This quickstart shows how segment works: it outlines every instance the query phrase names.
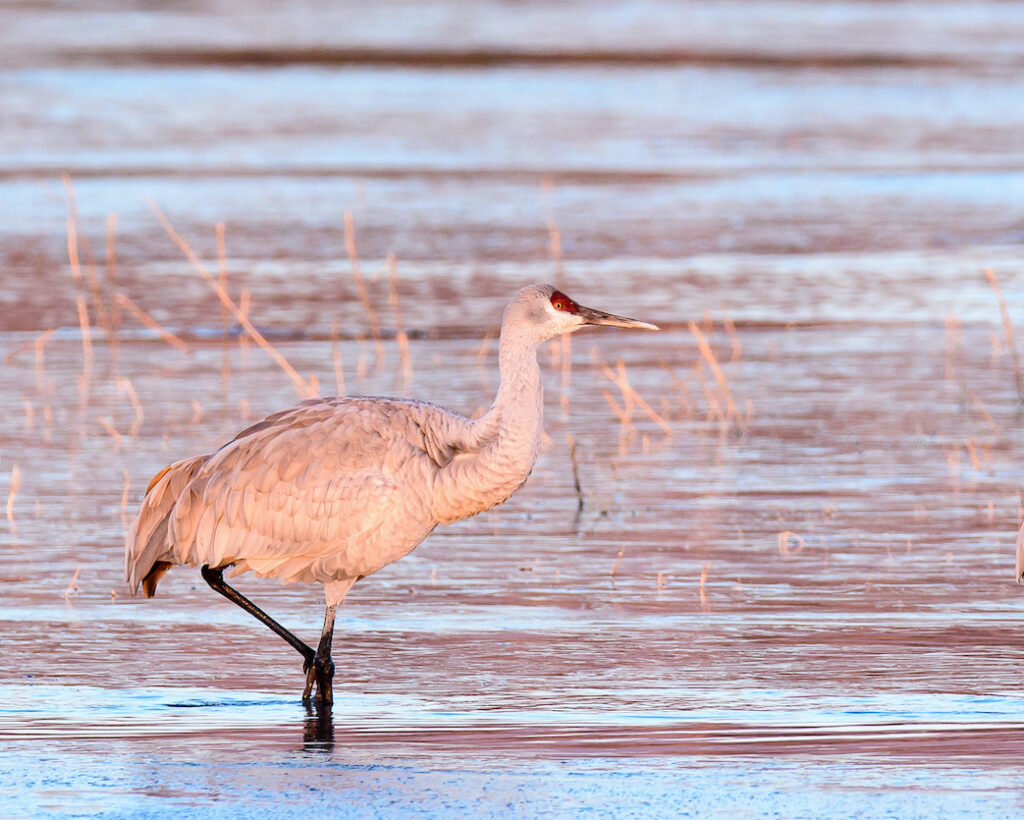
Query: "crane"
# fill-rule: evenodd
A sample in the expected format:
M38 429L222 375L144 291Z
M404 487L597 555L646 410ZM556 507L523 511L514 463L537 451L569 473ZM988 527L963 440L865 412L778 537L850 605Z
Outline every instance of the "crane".
M500 389L486 414L474 420L433 404L417 400L354 396L310 399L254 423L215 452L178 461L161 470L151 481L126 539L125 577L134 596L140 587L147 598L153 597L159 580L174 565L199 566L207 585L264 623L303 655L306 678L302 699L308 704L315 684L319 703L332 703L334 668L331 652L336 609L354 583L409 554L437 525L455 522L502 504L525 483L537 458L542 431L543 392L536 350L546 340L592 324L658 330L655 325L583 307L551 285L539 284L521 288L504 311L499 346ZM224 580L224 570L232 568L232 576L248 571L285 582L322 582L327 606L318 647L314 650Z

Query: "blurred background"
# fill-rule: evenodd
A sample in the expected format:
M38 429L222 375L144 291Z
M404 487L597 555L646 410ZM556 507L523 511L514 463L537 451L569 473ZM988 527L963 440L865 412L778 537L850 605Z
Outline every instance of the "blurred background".
M679 280L702 266L691 257L748 254L796 257L859 252L957 253L974 248L1018 249L1022 238L1024 134L1021 71L1024 12L1019 3L755 2L461 3L13 3L2 9L0 123L0 259L4 266L4 330L33 330L66 321L70 303L54 297L67 289L64 172L75 182L84 230L102 247L108 213L117 213L117 249L130 297L142 295L134 280L146 263L182 260L145 204L151 198L201 253L215 256L214 224L225 222L233 259L343 261L342 212L353 212L361 254L377 260L390 252L407 264L453 263L488 280L500 263L543 263L549 259L549 221L557 223L566 259L613 262L617 276L664 259L665 278ZM689 293L677 309L692 316L723 302ZM180 324L198 320L175 301L161 317ZM321 310L302 321L326 322ZM54 285L40 293L40 276Z
M0 739L9 751L0 784L4 815L227 813L275 817L298 806L418 815L597 814L811 816L871 813L1017 816L1022 803L1021 598L1014 581L1014 541L1021 519L1024 278L1024 2L441 2L435 3L125 2L5 3L0 8L0 649ZM155 601L129 599L121 577L122 538L151 475L172 460L214 449L247 423L314 393L413 394L473 415L487 406L496 387L496 334L505 302L520 285L553 280L581 303L659 323L661 334L593 332L545 345L546 437L534 476L504 508L438 531L413 554L355 587L338 618L335 722L326 735L298 706L302 675L293 652L184 568L168 574ZM242 578L240 588L303 636L318 633L320 590Z

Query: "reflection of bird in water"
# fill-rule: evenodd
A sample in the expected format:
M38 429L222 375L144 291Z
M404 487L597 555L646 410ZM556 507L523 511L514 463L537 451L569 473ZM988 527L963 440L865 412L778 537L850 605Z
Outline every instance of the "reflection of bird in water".
M307 675L303 699L308 700L315 682L322 702L332 701L331 641L336 608L355 582L410 553L436 526L469 517L504 502L525 482L536 460L542 429L542 384L535 348L549 338L593 324L657 330L656 326L582 307L549 285L534 285L519 290L505 311L500 338L500 388L487 414L474 421L438 406L414 400L356 397L313 399L271 415L242 431L216 452L173 463L154 477L126 541L126 578L134 594L140 585L151 598L160 579L175 564L201 565L203 577L211 587L262 621L304 655ZM281 578L282 582L323 582L327 607L319 648L315 651L223 581L223 569Z

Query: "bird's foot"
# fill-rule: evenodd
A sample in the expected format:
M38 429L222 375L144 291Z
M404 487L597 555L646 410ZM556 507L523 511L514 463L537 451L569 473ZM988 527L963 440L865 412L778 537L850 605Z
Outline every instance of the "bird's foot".
M306 673L306 681L302 699L304 703L310 702L312 692L315 683L317 691L316 700L324 704L331 704L333 700L333 690L332 685L335 669L335 665L329 656L322 658L318 653L313 659L305 662L303 668Z

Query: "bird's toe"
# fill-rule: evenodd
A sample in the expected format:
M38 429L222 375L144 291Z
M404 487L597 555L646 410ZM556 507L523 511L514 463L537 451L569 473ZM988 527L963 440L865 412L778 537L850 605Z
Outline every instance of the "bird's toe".
M333 699L333 689L332 684L336 666L330 657L324 658L316 656L312 660L308 660L304 663L303 670L306 675L306 680L302 700L307 703L310 701L314 686L317 690L317 699L324 703L331 703Z

